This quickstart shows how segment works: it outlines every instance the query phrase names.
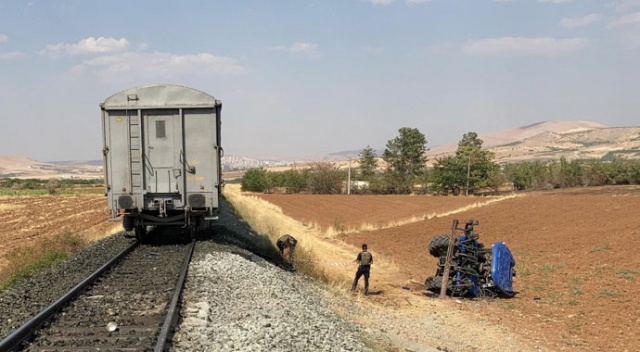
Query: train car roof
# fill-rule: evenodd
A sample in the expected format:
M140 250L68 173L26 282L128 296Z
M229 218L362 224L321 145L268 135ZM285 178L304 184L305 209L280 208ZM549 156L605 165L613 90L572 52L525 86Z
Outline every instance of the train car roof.
M221 104L213 96L198 90L192 88L176 85L151 85L127 89L115 94L107 98L100 106L104 110L124 109L155 108L176 108L207 107L214 107Z

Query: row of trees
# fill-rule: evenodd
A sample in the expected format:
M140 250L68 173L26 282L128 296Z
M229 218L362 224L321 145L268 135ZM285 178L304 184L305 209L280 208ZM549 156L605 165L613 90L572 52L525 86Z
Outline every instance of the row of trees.
M39 179L25 179L8 178L0 180L0 190L5 189L9 189L13 191L26 190L47 190L49 194L56 194L60 189L69 188L89 187L101 185L104 183L102 179L93 179L89 180L77 179L51 179L47 180Z
M634 160L615 159L611 161L581 160L568 161L563 158L556 162L544 163L539 161L505 165L502 171L508 181L513 183L514 188L519 190L553 188L561 188L579 186L588 186L634 184L640 184L640 161Z
M567 160L563 158L558 161L548 162L526 162L501 166L494 162L494 154L482 148L483 142L474 131L466 133L459 142L455 155L437 158L430 169L426 167L426 137L416 128L401 128L397 137L388 141L385 149L380 158L370 146L364 147L359 156L359 166L353 175L352 180L366 181L368 187L354 191L378 194L436 193L441 194L473 194L482 191L498 191L501 186L510 183L517 190L615 184L640 184L640 161L627 160L599 161ZM283 188L292 193L304 192L325 194L342 193L346 185L347 171L338 169L334 164L324 162L312 165L310 169L298 170L293 169L282 172L271 172L261 169L252 169L247 171L242 180L242 191L269 192L276 188Z
M313 164L310 168L301 170L293 169L281 172L272 172L259 168L249 169L244 175L241 181L241 191L262 192L271 193L275 188L284 189L289 193L294 193L307 192L315 194L333 194L342 193L343 189L343 183L347 175L346 171L338 169L334 164L326 162Z

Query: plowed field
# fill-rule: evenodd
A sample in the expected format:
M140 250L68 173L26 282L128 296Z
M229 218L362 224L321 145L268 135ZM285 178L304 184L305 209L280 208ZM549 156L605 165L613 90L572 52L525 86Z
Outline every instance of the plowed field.
M80 195L76 196L30 196L0 197L0 254L0 279L6 276L6 254L14 248L32 246L39 241L67 231L77 233L89 241L103 237L107 234L116 230L121 224L106 221L109 215L106 208L105 196L100 195Z
M554 350L591 351L640 351L640 302L637 291L640 280L640 258L638 251L640 240L640 186L618 186L525 193L513 198L438 197L430 196L328 196L306 195L258 195L281 208L284 213L302 222L314 224L324 230L335 226L341 240L355 248L365 241L376 258L392 261L402 269L398 277L384 278L385 282L376 282L375 268L372 269L372 284L386 293L372 298L383 304L387 293L391 294L409 281L422 282L436 271L436 259L428 254L428 243L432 236L450 232L452 221L458 219L463 222L473 217L481 222L476 228L485 246L500 240L508 245L516 258L515 298L479 301L467 306L469 313L509 328L526 339ZM421 299L434 299L424 295L419 285L412 285L412 292ZM375 265L385 265L379 261Z

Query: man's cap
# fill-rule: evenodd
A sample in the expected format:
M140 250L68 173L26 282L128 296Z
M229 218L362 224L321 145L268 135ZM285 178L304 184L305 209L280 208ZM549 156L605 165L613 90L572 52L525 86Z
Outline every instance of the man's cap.
M365 249L367 248L367 244L362 244L362 248Z

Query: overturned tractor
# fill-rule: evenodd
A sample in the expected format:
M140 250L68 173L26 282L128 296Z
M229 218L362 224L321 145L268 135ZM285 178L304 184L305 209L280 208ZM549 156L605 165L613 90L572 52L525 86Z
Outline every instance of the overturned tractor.
M441 293L444 277L447 276L446 293L451 296L468 297L513 297L514 293L512 285L515 261L508 247L502 242L495 243L489 248L484 248L483 244L478 241L479 237L473 229L480 223L473 219L468 221L463 229L457 229L457 219L453 224L452 235L439 235L432 238L429 244L429 253L435 257L439 258L438 265L435 275L426 279L425 284L426 289L435 293ZM446 269L448 253L450 251L450 255L448 275ZM455 237L456 230L464 231L462 235ZM451 250L449 248L452 238L455 238Z

